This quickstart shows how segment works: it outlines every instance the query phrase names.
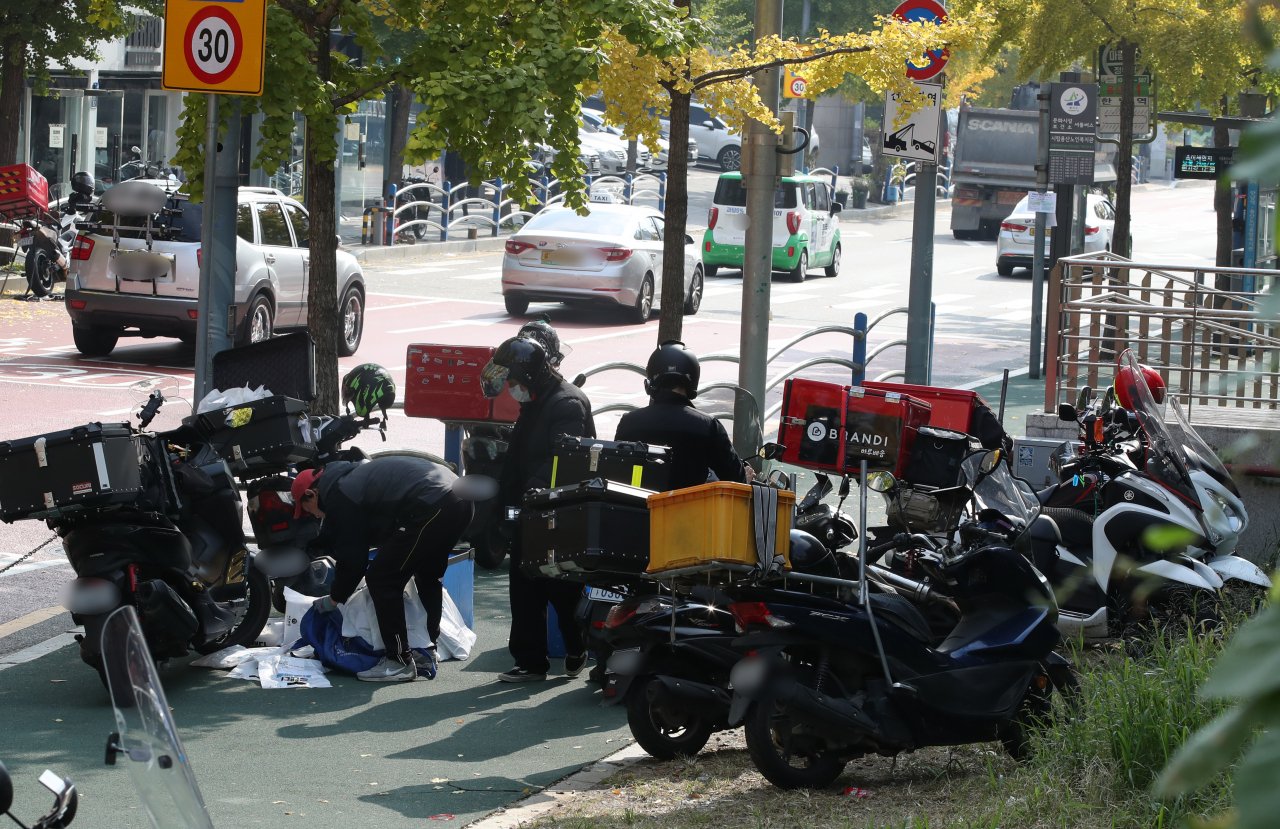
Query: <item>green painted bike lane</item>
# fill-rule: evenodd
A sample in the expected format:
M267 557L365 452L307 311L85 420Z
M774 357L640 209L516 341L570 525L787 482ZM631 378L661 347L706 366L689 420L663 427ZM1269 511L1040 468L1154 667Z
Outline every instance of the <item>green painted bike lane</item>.
M194 656L174 661L160 677L215 827L278 826L296 818L310 827L398 827L415 825L432 816L453 815L439 824L459 826L515 801L623 747L630 737L621 707L601 708L599 690L582 680L555 675L543 683L500 684L494 678L512 665L506 648L509 620L506 571L477 571L475 588L477 644L469 661L443 663L436 680L399 684L366 683L330 673L333 688L264 690L255 682L225 678L225 672L188 666ZM0 672L0 756L15 780L14 814L26 822L47 810L51 800L35 778L47 767L74 781L83 798L73 826L94 829L149 826L121 757L116 766L103 765L105 738L116 728L107 695L91 669L81 663L73 646ZM553 660L553 673L563 669L560 660Z

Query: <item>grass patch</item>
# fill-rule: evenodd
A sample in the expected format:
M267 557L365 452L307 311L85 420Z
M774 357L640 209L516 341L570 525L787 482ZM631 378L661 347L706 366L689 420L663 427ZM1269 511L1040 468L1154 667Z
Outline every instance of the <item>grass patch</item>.
M750 763L739 731L721 734L696 758L668 763L645 760L592 791L577 795L550 816L528 825L555 829L765 829L769 827L819 827L826 829L1157 829L1180 826L1186 818L1216 815L1231 807L1230 779L1226 775L1195 795L1173 803L1157 803L1148 794L1149 785L1178 747L1224 707L1220 702L1202 700L1198 694L1228 634L1200 636L1167 633L1146 638L1139 658L1132 658L1118 642L1102 648L1070 648L1082 684L1080 715L1071 718L1060 709L1035 738L1035 757L1024 765L1011 761L996 744L924 749L895 758L868 757L852 762L832 790L784 792L767 784ZM844 795L848 788L870 789L870 797Z

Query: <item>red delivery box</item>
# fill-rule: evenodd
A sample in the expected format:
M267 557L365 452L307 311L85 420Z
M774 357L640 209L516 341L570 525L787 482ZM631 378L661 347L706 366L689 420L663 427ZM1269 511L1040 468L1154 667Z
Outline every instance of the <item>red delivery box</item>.
M863 459L867 461L869 470L889 471L900 478L908 461L918 429L929 424L931 405L903 393L794 378L786 382L778 442L787 447L781 461L803 467L840 473L857 472Z
M0 213L10 219L34 216L48 209L48 182L42 175L26 164L0 167Z
M896 391L908 394L931 405L931 419L929 425L938 428L948 429L972 435L976 430L976 426L973 422L973 415L979 408L988 405L975 391L916 385L869 382L864 383L865 388L883 391Z
M520 406L505 389L496 400L485 399L481 386L481 373L494 353L494 348L487 346L462 346L431 344L412 344L407 348L405 395L405 415L411 417L424 417L452 421L515 421Z

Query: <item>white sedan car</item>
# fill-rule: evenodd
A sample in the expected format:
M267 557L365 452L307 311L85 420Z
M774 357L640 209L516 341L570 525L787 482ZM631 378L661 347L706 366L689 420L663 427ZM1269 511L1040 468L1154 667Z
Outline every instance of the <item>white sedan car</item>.
M593 193L588 215L582 216L570 208L550 207L537 214L506 242L502 273L502 288L506 310L513 315L525 315L531 302L557 302L622 308L637 325L647 321L662 289L664 218L655 208L594 201L609 198L607 193ZM683 309L686 314L697 313L704 291L703 267L693 237L686 235L683 245L685 285Z
M1011 276L1015 267L1031 268L1034 251L1034 236L1035 214L1029 210L1029 199L1025 196L1016 206L1013 212L1002 221L997 241L997 273L1002 276ZM1115 215L1114 207L1106 196L1090 193L1087 197L1084 254L1110 249ZM1056 230L1048 227L1046 241L1051 234Z

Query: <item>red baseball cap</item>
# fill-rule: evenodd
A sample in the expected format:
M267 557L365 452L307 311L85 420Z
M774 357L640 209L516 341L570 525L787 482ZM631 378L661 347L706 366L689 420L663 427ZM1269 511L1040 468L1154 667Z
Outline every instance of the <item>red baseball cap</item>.
M322 473L323 469L308 469L300 472L294 480L291 486L291 493L295 506L295 518L299 518L303 515L302 500L303 493L309 489L314 489L315 482Z

